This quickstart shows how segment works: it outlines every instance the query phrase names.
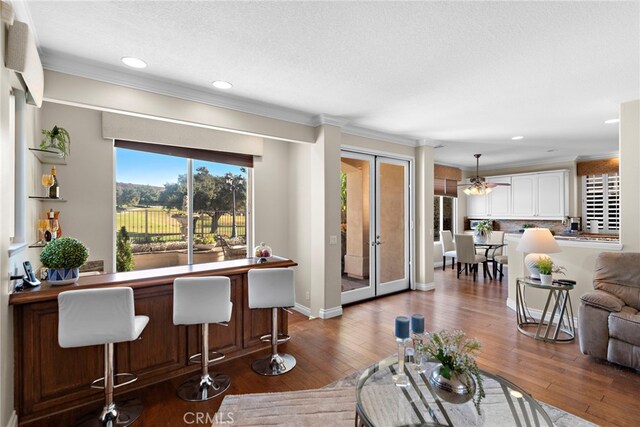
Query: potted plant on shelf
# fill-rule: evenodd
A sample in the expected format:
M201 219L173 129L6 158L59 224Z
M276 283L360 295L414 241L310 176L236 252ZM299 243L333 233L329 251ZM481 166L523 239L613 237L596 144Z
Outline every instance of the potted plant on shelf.
M540 280L541 284L546 285L552 285L552 277L553 273L560 274L565 274L566 269L564 267L556 265L550 257L541 257L536 263L536 267L538 268L540 276Z
M493 229L491 220L482 220L476 225L474 233L476 243L485 243L490 236Z
M89 255L88 249L83 243L76 239L69 237L62 237L47 244L42 251L40 255L40 260L44 266L48 268L47 277L48 282L54 285L59 285L75 283L79 277L79 267L85 263Z
M54 126L52 130L41 129L41 132L44 136L40 144L40 149L45 150L59 152L64 157L70 154L70 147L71 141L69 132L65 129L60 127Z
M423 347L423 351L427 356L440 362L432 370L429 376L429 381L437 395L447 402L458 404L466 402L472 399L478 413L480 415L480 402L485 396L482 379L479 368L476 362L476 355L481 346L480 342L476 339L467 339L465 333L460 330L449 331L443 330L439 332L430 333Z

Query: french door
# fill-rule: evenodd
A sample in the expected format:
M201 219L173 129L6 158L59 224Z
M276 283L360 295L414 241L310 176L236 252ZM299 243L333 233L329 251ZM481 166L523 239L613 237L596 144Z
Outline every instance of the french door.
M410 278L410 255L409 162L388 157L343 151L341 158L342 232L342 303L349 303L409 288Z

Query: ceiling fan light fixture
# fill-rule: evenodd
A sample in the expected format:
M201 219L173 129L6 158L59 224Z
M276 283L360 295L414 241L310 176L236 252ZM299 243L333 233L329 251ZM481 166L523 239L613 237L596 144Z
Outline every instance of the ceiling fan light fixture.
M467 195L486 195L492 192L492 189L487 187L481 186L471 185L463 190L463 192Z

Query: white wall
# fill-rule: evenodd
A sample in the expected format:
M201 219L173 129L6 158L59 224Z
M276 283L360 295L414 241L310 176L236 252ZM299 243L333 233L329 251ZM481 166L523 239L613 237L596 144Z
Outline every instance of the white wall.
M620 113L620 188L621 222L620 237L625 251L640 252L640 99L621 104Z
M42 108L42 127L49 129L56 125L67 129L71 136L71 153L67 158L67 165L57 167L61 198L67 199L67 203L43 203L46 209L60 210L59 221L64 235L79 239L88 247L90 254L89 261L104 260L107 272L113 272L114 258L114 153L113 142L102 138L102 120L100 111L45 102Z

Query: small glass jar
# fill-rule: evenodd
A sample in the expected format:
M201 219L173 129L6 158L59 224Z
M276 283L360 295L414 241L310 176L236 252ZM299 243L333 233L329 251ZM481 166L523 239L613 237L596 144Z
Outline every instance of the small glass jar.
M254 257L259 258L258 263L262 263L266 262L268 258L272 256L272 251L271 247L267 245L263 242L261 242L259 246L255 247L254 252Z

